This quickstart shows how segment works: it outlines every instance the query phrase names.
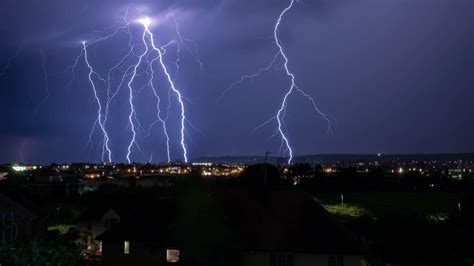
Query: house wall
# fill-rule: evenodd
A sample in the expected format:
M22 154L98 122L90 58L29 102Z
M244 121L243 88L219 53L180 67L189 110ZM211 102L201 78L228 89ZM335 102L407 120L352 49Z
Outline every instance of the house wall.
M146 244L130 241L130 254L124 254L124 242L115 242L105 241L103 245L102 253L103 257L103 265L108 266L135 265L152 266L171 265L166 262L166 251L162 249L152 249ZM294 261L293 266L328 266L329 258L330 254L314 254L292 253L284 253L293 255ZM272 253L268 252L245 252L243 255L242 266L270 266L270 257ZM344 257L344 266L362 266L362 256L354 255L337 255Z
M120 221L120 217L111 207L106 213L96 220L82 221L77 223L77 228L86 235L80 240L84 244L85 244L88 251L98 252L100 250L100 246L99 242L95 240L96 237L106 231L105 223L106 219L116 219L118 224Z
M101 232L96 234L95 236L96 236L101 233L105 231L108 228L105 228L105 221L108 219L113 219L117 220L117 223L120 222L120 216L111 208L101 217L101 221L103 226L102 230L104 230Z
M0 220L0 240L25 241L29 241L33 239L43 239L45 235L47 226L46 225L46 218L44 217L40 218L35 216L24 217L12 215L13 221L7 220L5 224ZM0 213L0 219L4 214ZM10 219L11 216L7 217Z
M78 227L80 231L89 232L91 233L93 238L106 231L105 224L106 219L116 219L118 223L119 221L120 223L120 217L113 209L109 209L104 215L97 220L85 221L81 221L77 223L77 227ZM90 230L89 228L90 225Z
M134 265L147 266L157 266L166 265L166 250L156 250L152 249L144 244L130 241L130 254L124 254L124 242L107 242L109 241L103 243L102 249L103 261L103 265L108 266Z
M328 266L329 254L314 254L292 253L283 253L293 255L294 261L294 266ZM243 257L243 266L270 266L270 257L272 253L268 252L246 252ZM354 255L338 255L340 256L344 256L344 266L361 266L362 256ZM273 254L278 254L277 252Z
M99 220L94 220L96 221L82 221L77 223L77 226L80 231L85 232L90 232L91 236L94 238L105 231L105 227L104 222L103 222Z

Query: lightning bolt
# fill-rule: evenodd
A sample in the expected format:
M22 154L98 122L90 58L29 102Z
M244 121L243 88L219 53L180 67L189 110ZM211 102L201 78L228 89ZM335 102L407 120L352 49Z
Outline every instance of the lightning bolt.
M238 80L229 85L221 94L218 99L218 103L220 102L227 92L234 88L235 86L243 84L247 79L251 79L255 78L259 76L263 73L271 69L277 61L279 57L281 52L277 52L274 57L272 61L266 66L262 68L261 68L256 72L252 74L240 76L242 77Z
M170 154L170 140L167 129L166 123L166 119L162 118L161 113L161 107L160 109L161 100L156 89L154 85L154 75L153 64L157 59L158 61L158 57L155 57L155 58L151 60L149 64L151 73L150 75L150 79L149 84L157 101L156 105L158 121L162 124L163 130L166 140L167 161L168 163L171 161ZM152 125L150 127L154 125L152 123Z
M183 37L180 30L179 23L173 13L172 16L175 26L176 33L178 37L179 41L180 44L184 45L188 52L194 57L195 61L199 66L201 75L204 72L203 67L204 66L201 60L199 53L199 47L196 41L193 40L188 38ZM194 47L194 51L185 44L185 42L191 43ZM175 63L178 67L179 59L179 55ZM177 50L178 56L180 51L180 46L178 46L178 52Z
M82 41L83 47L84 60L89 70L88 77L96 101L98 106L96 123L98 123L103 135L102 161L106 152L108 155L108 161L112 163L112 153L109 147L109 137L104 125L104 122L102 118L102 105L99 97L97 91L96 86L93 80L93 75L100 79L100 75L94 71L89 61L88 56L86 42Z
M145 43L145 35L148 35L152 49L158 53L158 61L165 75L171 89L176 96L180 106L180 113L181 111L180 118L181 116L180 123L180 142L183 152L183 157L186 164L188 161L187 154L187 150L185 142L185 123L186 119L184 102L183 101L183 97L180 91L177 89L165 63L164 64L163 54L162 50L156 46L154 39L153 33L149 29L150 22L149 18L144 18L139 21L144 27L144 31L143 40Z
M43 73L43 76L45 84L45 90L46 94L45 96L39 103L35 109L33 113L33 118L36 116L40 108L48 99L50 95L49 84L48 77L48 73L46 65L46 59L44 53L44 52L41 48L40 52L42 59L42 63L41 65Z
M75 71L81 57L84 55L87 66L89 70L89 82L91 83L94 94L94 98L98 105L97 117L91 129L87 143L89 145L92 141L92 137L98 124L103 135L101 160L104 161L106 156L108 162L112 162L112 152L110 148L110 138L107 129L107 123L110 111L110 104L117 95L125 80L130 74L131 66L125 71L118 86L115 91L111 90L112 77L115 72L120 69L129 57L133 56L133 50L134 46L130 43L132 38L129 28L129 23L127 19L128 14L128 10L126 10L122 23L116 23L115 25L104 30L102 32L113 29L112 33L106 34L103 36L83 44L83 49L81 49L81 53L76 57L72 65L69 66L64 70L53 75L63 74L70 71L73 74L68 86L69 88L76 77ZM106 77L102 77L100 74L94 71L87 55L87 47L91 46L100 42L108 40L116 36L123 31L127 31L129 38L129 51L126 55L122 57L118 63L109 69ZM93 80L93 76L102 82L106 89L107 93L107 98L105 102L105 107L103 107L97 91L96 85Z
M135 146L139 148L138 144L136 141L136 137L137 133L134 121L136 121L136 113L134 104L133 100L134 98L134 94L132 84L134 80L137 75L137 70L140 65L142 61L144 56L148 53L148 45L146 41L146 37L147 33L145 30L142 35L142 39L145 49L139 56L138 61L132 68L132 72L130 80L127 84L129 91L129 98L130 112L128 117L129 123L130 128L132 132L132 137L129 144L127 148L127 153L126 158L128 163L132 163L130 158L132 151L132 147Z
M29 141L29 140L27 137L22 143L20 147L19 151L21 162L25 162L24 157L24 149L28 143Z
M281 105L277 112L276 117L275 115L278 125L278 130L289 154L288 164L291 164L293 157L293 150L290 144L287 134L285 134L287 128L284 125L284 117L286 113L286 109L288 105L287 101L289 96L295 91L299 92L311 102L316 113L323 117L328 124L327 134L332 134L332 123L331 119L335 119L331 116L324 113L318 108L315 101L312 97L297 86L295 80L295 75L290 71L288 66L289 60L285 52L281 41L278 36L279 31L279 27L281 23L283 17L293 6L296 0L291 0L289 5L281 12L278 18L274 28L274 40L279 50L284 62L284 68L287 76L290 77L291 84L287 91L282 100ZM285 127L284 129L281 127Z
M282 19L286 12L291 9L294 3L294 0L291 0L290 5L282 11L275 25L274 30L274 37L275 43L278 47L281 55L282 55L284 62L284 66L287 76L289 76L291 80L291 84L288 90L284 96L280 108L277 112L276 118L278 123L278 130L288 151L289 155L288 164L290 164L293 158L293 150L290 144L287 136L282 128L283 119L282 114L284 115L288 104L287 100L290 95L295 87L295 77L293 73L291 73L288 67L288 63L289 61L286 55L278 37L278 29Z
M287 91L282 100L280 108L279 108L275 117L277 121L278 125L278 131L282 139L282 143L285 146L289 156L288 161L290 165L293 158L293 150L286 132L287 132L286 127L284 123L284 118L288 104L288 97L295 91L299 92L311 102L316 113L323 117L328 124L327 134L332 134L332 123L331 119L335 119L333 117L326 114L321 111L316 104L315 100L312 97L297 86L295 80L295 75L290 71L288 66L289 60L285 52L282 44L280 39L278 35L279 31L279 27L284 15L294 6L295 0L291 0L289 4L280 14L275 25L273 34L275 43L278 48L280 53L283 58L286 75L290 78L291 82L290 86Z
M121 60L108 71L107 75L107 79L105 84L107 92L107 98L105 108L104 120L103 123L105 128L106 126L110 111L110 105L113 100L119 92L123 84L125 79L129 75L129 71L133 68L130 65L124 72L121 81L114 92L112 94L111 87L111 83L112 77L114 72L122 66L127 59L133 55L133 50L134 46L131 43L132 37L129 28L129 23L127 18L128 14L128 10L127 10L123 19L125 22L125 26L120 27L116 28L114 33L108 36L114 36L118 34L119 30L126 30L129 37L129 41L128 44L129 50L127 54L121 58ZM106 143L106 147L108 144L108 138ZM106 38L102 40L106 40L111 37ZM129 156L127 156L128 161L129 163ZM135 134L135 132L132 133Z
M4 76L7 70L9 69L11 62L15 60L18 56L22 50L23 49L23 45L21 45L16 51L14 55L8 58L7 61L6 65L3 67L1 72L0 73L0 77Z
M289 4L279 15L274 26L273 35L273 40L278 50L270 63L253 74L241 76L239 80L234 82L224 89L218 100L218 103L227 92L236 86L244 83L248 79L252 79L258 77L263 73L270 70L279 60L281 58L283 62L283 67L285 74L290 80L290 85L286 91L281 101L280 107L277 110L276 114L268 120L261 124L251 131L252 134L259 129L275 121L277 124L277 128L275 133L271 137L278 135L280 135L281 139L280 152L287 152L289 157L287 163L291 164L294 154L288 135L284 118L285 118L286 112L288 105L288 98L295 92L297 92L304 96L312 105L315 112L319 115L327 122L328 126L327 133L332 135L332 124L333 122L337 123L337 120L333 117L321 111L312 97L297 86L295 75L289 70L289 60L286 54L282 43L279 37L279 28L284 16L294 5L298 1L290 0Z
M174 15L175 14L171 14L175 27L176 37L177 35L177 40L171 40L166 44L161 46L160 48L162 52L161 57L165 55L168 47L172 45L176 45L176 59L172 63L175 67L175 73L173 81L174 82L178 79L180 67L182 45L190 55L193 57L195 62L199 65L200 73L201 75L203 72L203 64L200 58L198 45L196 41L183 37L181 33L178 21ZM161 116L161 110L160 106L161 100L153 83L154 74L153 65L155 61L159 60L160 56L159 55L149 62L149 68L151 71L151 76L150 85L157 101L156 110L157 108L157 120L150 125L148 131L147 138L151 133L151 128L158 123L162 125L163 131L166 138L166 147L168 162L170 162L170 152L169 137L167 130L166 122L170 115L171 111L171 99L170 99L172 91L170 88L168 96L168 105L167 110L166 117ZM186 118L186 123L193 129L202 134L204 134L196 127ZM191 102L189 99L181 95L181 99ZM191 43L194 49L190 48L186 43Z
M95 131L99 129L102 136L102 162L106 157L108 162L112 162L112 152L110 148L110 139L107 128L113 100L117 97L122 87L126 87L128 98L127 105L129 109L127 117L127 126L125 130L131 132L131 137L127 144L126 162L131 163L131 158L136 149L143 153L138 143L142 131L147 132L138 119L135 99L145 88L150 87L156 100L156 120L149 125L147 138L151 133L151 128L157 124L161 125L166 141L166 150L167 162L171 161L170 148L171 139L167 124L171 113L172 97L176 96L180 111L179 143L183 151L182 156L184 163L188 161L185 135L186 131L185 125L189 123L192 128L196 128L186 118L184 101L189 101L175 85L175 81L178 77L181 47L182 44L199 64L202 73L202 64L199 57L197 43L189 39L184 38L180 33L178 23L174 17L177 38L160 47L155 42L153 34L149 27L151 20L147 18L138 20L143 26L143 31L140 31L140 41L135 42L132 34L127 10L122 21L101 31L96 31L100 36L94 39L83 42L81 52L70 65L60 72L52 75L58 75L72 72L72 78L69 82L69 87L76 78L76 69L83 55L88 71L88 78L97 106L97 116L91 129L87 143L93 148L92 140ZM123 32L128 35L128 51L120 58L118 62L101 75L94 68L90 61L89 51L97 44L110 40ZM164 106L161 95L156 87L156 66L163 72L168 85L168 105ZM176 67L176 75L171 75L164 58L167 48L172 45L177 45L176 54L176 59L173 63ZM139 77L146 76L146 83L138 88ZM192 43L194 48L188 48L185 43ZM104 96L98 91L105 87ZM121 76L117 80L117 75ZM145 63L146 67L142 68Z
M52 75L50 76L55 76L64 74L68 72L71 72L72 77L68 83L67 88L70 89L72 85L72 84L76 78L76 75L75 70L81 57L83 56L83 49L81 49L81 53L77 56L72 64L68 66L62 71L50 74Z

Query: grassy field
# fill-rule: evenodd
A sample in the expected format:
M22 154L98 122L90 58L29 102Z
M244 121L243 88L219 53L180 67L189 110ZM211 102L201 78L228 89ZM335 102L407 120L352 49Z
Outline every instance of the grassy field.
M58 230L63 234L67 232L70 228L75 227L74 225L63 224L59 224L59 225L48 226L48 231L57 230Z
M319 194L315 195L317 201L321 203L329 212L344 218L357 218L364 214L377 217L396 213L425 216L428 220L441 221L445 219L449 213L457 210L458 204L461 200L463 195L459 193L437 192L423 192L419 193L401 192L371 192L369 193L348 193L344 194L344 205L341 204L341 198L340 194Z

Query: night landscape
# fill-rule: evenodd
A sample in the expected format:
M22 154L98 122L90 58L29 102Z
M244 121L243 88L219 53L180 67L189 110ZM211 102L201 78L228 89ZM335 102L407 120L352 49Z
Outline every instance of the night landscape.
M474 104L474 2L470 0L87 0L0 0L0 201L0 266L129 265L235 266L474 265Z

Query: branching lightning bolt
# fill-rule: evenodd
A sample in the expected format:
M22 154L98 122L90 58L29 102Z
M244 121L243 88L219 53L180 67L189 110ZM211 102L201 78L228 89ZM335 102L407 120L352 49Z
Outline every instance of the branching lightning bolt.
M149 62L151 74L150 72L150 86L157 101L156 105L157 113L157 118L162 125L164 134L166 139L167 163L168 161L168 164L171 160L170 155L170 140L167 129L166 123L166 119L164 119L161 115L161 107L160 109L161 100L156 89L154 85L154 74L153 65L154 61L158 60L158 57L155 58ZM153 126L154 122L153 124L149 127Z
M194 58L196 62L199 66L201 73L201 75L204 71L203 68L203 64L200 57L199 52L199 48L197 42L191 39L183 37L181 34L179 25L177 20L175 16L173 15L172 14L172 18L175 24L176 33L180 42L178 43L184 45L187 50ZM180 60L179 55L180 47L178 44L178 49L177 54L178 52L178 57L175 63L178 66ZM185 42L189 42L193 45L194 51L189 48L185 43Z
M43 76L45 84L45 90L46 94L45 96L40 102L35 109L33 113L33 119L37 114L38 112L40 107L47 101L50 95L49 85L48 76L48 72L46 66L46 59L43 50L40 50L40 52L42 59L42 63L41 65L43 73Z
M29 141L29 140L27 137L22 143L20 147L19 151L21 162L25 163L23 162L25 162L24 153L24 149L28 143Z
M275 44L278 49L278 53L273 58L270 64L254 73L254 74L241 76L240 80L233 83L223 91L221 95L218 99L219 102L226 93L234 87L245 82L245 80L255 78L259 76L264 72L270 70L279 61L279 57L281 57L283 62L283 68L291 83L283 97L280 106L277 111L276 115L255 128L250 134L276 120L277 124L277 130L272 136L279 134L281 137L282 142L280 146L280 152L284 151L288 152L288 164L291 164L294 153L288 135L284 118L285 117L288 104L288 99L292 93L296 91L301 94L310 101L316 113L322 117L328 124L327 134L332 134L332 121L336 122L335 118L322 112L318 107L315 101L312 97L297 86L295 75L290 70L288 64L289 64L289 60L285 52L278 33L281 22L285 14L294 6L295 0L290 0L289 4L279 15L274 27L273 34L273 39Z
M285 130L283 129L285 112L288 105L288 98L294 90L300 93L305 97L312 103L314 108L316 112L320 115L327 121L328 125L328 133L332 132L331 125L331 117L320 111L315 102L313 98L298 87L295 82L295 78L294 74L290 71L288 66L289 60L286 54L285 54L283 46L278 36L279 28L281 22L284 15L293 7L295 0L291 0L289 5L281 12L278 18L274 28L274 39L275 43L278 47L284 61L284 68L287 76L290 77L291 83L289 88L283 98L280 108L279 108L275 117L278 123L278 130L289 154L288 163L290 165L293 158L293 150L290 144L287 134L285 134Z
M127 86L128 102L129 108L126 131L131 132L131 137L127 145L126 161L130 163L135 148L143 154L138 142L142 131L146 132L137 116L135 99L145 88L150 87L156 99L156 121L152 122L148 129L147 138L151 133L151 128L157 124L161 124L166 140L166 148L167 162L171 161L170 149L171 143L171 136L168 131L167 123L171 113L171 97L176 96L180 111L179 143L183 151L182 157L186 163L188 161L187 148L185 138L185 128L187 124L194 128L191 122L187 120L184 101L189 101L176 86L175 82L178 76L179 68L181 45L186 46L185 42L193 44L193 48L185 47L198 63L202 72L202 64L199 57L197 43L189 39L182 37L176 19L172 17L175 23L177 39L169 42L161 47L156 45L153 34L149 27L151 20L147 18L138 20L144 27L140 37L140 43L136 45L132 35L130 24L127 18L128 14L128 9L122 21L98 33L103 36L82 43L81 52L67 69L52 75L58 75L71 72L73 77L69 82L69 88L76 77L76 69L83 55L88 71L88 80L93 90L95 102L98 106L97 116L91 129L87 143L93 148L92 141L95 130L99 128L103 139L99 142L102 147L102 162L106 157L108 162L112 162L112 152L110 146L110 139L107 129L108 120L111 113L111 105L123 86ZM128 50L119 61L105 72L101 74L96 71L90 61L89 53L92 46L111 39L124 32L129 35L128 44ZM156 73L155 67L159 67L164 73L165 79L168 85L168 102L165 106L155 85ZM173 63L176 67L176 75L171 75L165 61L164 56L168 47L177 44L176 59ZM140 87L136 87L139 80L143 75L147 82ZM104 98L98 92L105 87ZM146 63L146 69L141 67ZM121 76L115 80L117 75ZM135 49L140 46L139 50Z
M83 49L81 49L81 53L77 56L72 64L68 66L62 71L51 74L51 76L61 75L67 73L67 72L71 72L72 76L68 84L67 88L70 89L72 84L76 78L76 75L75 70L81 57L83 56Z
M16 59L22 50L23 49L23 45L21 45L17 50L14 55L7 59L7 62L5 66L3 67L1 72L0 73L0 77L4 76L6 72L10 66L11 62Z
M104 122L102 116L102 105L99 97L97 91L96 86L93 80L93 75L94 75L100 79L100 75L94 71L89 61L87 51L87 47L85 42L83 42L83 50L85 62L89 70L88 78L92 88L95 100L96 100L98 106L97 117L96 123L98 123L103 135L103 139L102 160L104 160L105 151L107 151L108 157L108 161L112 163L112 153L109 147L109 137L104 125Z
M248 79L252 79L257 77L261 75L262 73L267 71L271 69L277 61L281 53L282 52L278 52L274 56L272 61L266 66L262 68L261 68L256 72L252 74L240 76L242 77L238 80L229 85L221 94L218 99L218 103L220 102L227 92L234 88L236 86L242 84Z
M181 55L181 46L183 46L193 57L195 61L199 66L201 75L203 72L203 64L200 58L197 42L182 36L178 22L175 16L171 15L175 25L177 40L171 40L166 44L161 46L160 49L162 51L161 55L158 55L149 62L149 67L151 71L151 76L150 85L157 100L157 120L150 125L147 136L151 135L151 128L158 123L161 124L166 138L166 146L168 162L170 161L170 153L169 136L167 132L166 122L170 116L171 100L170 98L173 91L170 86L167 111L165 118L161 114L160 106L161 100L153 83L154 74L153 67L153 63L163 57L166 53L169 46L176 45L176 60L172 62L176 69L173 81L174 82L178 79L180 67ZM201 134L204 134L187 119L185 119L185 122L194 129ZM181 99L192 103L189 99L181 95ZM181 141L181 145L183 148L183 153L186 153L185 145ZM185 44L187 43L191 43L194 49L192 49ZM188 156L183 156L186 161ZM154 44L155 52L157 47ZM182 135L182 141L184 138Z
M281 22L282 18L287 11L291 9L294 3L294 0L291 0L290 5L284 9L278 18L277 22L274 28L274 38L275 42L279 49L280 53L284 59L284 66L286 73L286 75L290 77L291 81L290 87L284 96L282 102L281 106L277 113L276 117L278 124L278 130L285 144L289 154L288 164L290 164L292 160L293 156L293 150L289 142L288 138L282 128L282 124L284 121L282 116L285 112L288 104L287 100L290 95L295 87L295 77L293 73L291 73L288 67L288 63L289 61L286 55L278 37L278 29Z
M132 137L130 142L127 148L127 153L126 158L128 163L132 163L130 158L133 146L139 147L136 141L136 137L137 133L134 121L136 121L136 113L134 104L133 100L134 98L134 94L132 84L134 80L137 75L137 70L140 65L142 61L144 56L148 53L148 46L146 42L146 31L144 31L142 35L142 39L145 49L139 56L138 61L132 68L132 72L130 80L127 84L129 91L129 96L130 112L128 117L129 123L130 128L132 132Z
M144 33L143 38L145 38L145 34L147 34L150 40L151 45L152 49L158 53L158 60L162 69L171 88L171 89L176 96L180 106L181 115L180 128L180 143L183 150L183 157L185 162L188 162L187 154L187 150L185 142L185 123L186 119L185 112L185 108L181 92L177 89L165 63L164 64L163 53L161 48L157 47L155 43L153 33L149 30L150 20L147 18L145 18L140 20L144 27Z

